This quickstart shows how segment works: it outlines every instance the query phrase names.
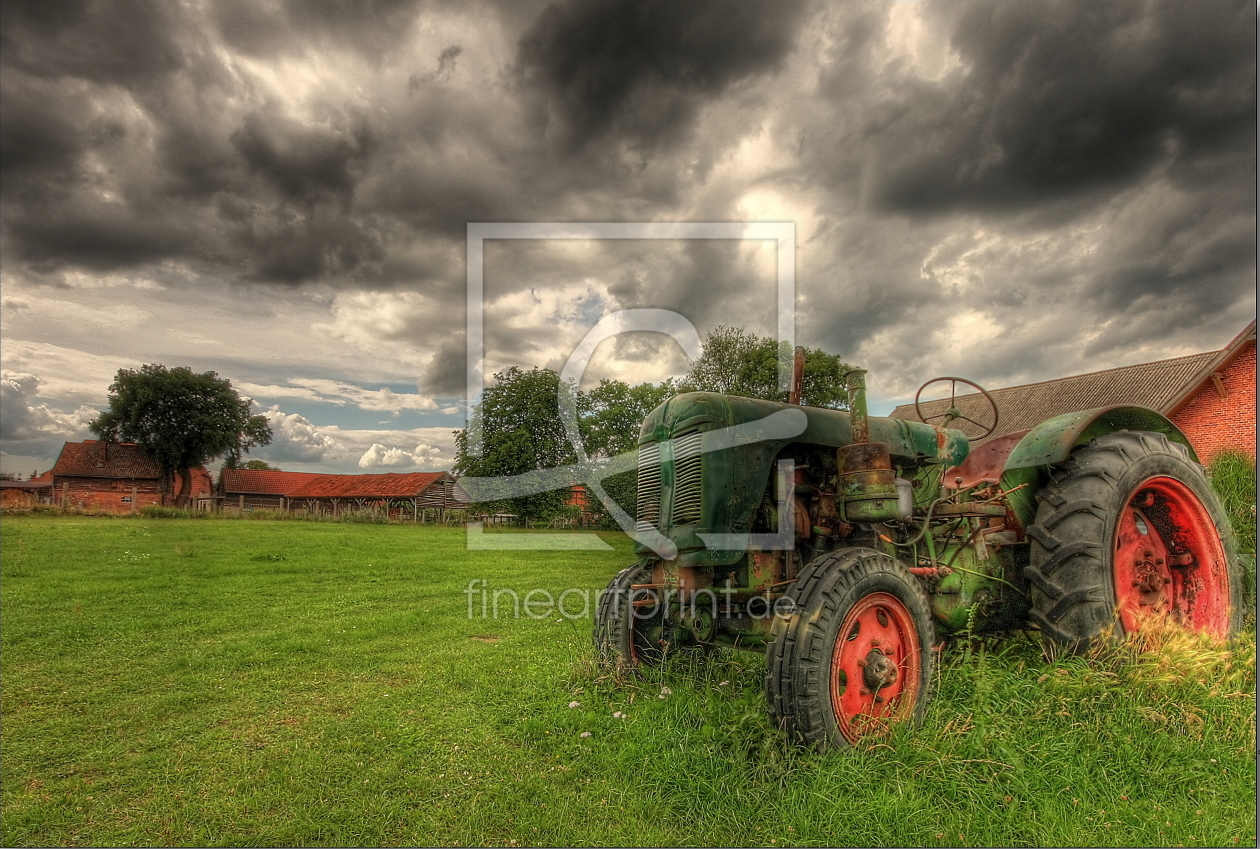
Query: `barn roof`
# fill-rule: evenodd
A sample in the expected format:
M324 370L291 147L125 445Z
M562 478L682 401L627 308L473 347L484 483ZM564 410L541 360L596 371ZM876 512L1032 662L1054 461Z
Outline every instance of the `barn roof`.
M366 474L360 475L315 475L302 486L288 494L294 498L415 497L438 480L453 479L448 472Z
M162 476L157 462L143 454L138 445L131 443L112 443L90 440L78 443L66 442L52 470L52 475L63 476L98 477L158 480Z
M1170 416L1178 412L1190 402L1209 379L1224 370L1249 347L1254 347L1257 340L1257 321L1253 319L1251 323L1223 349L1202 366L1198 373L1183 387L1181 392L1168 405L1167 409L1161 411Z
M414 497L438 480L455 480L448 472L396 473L349 475L245 469L224 469L222 473L222 490L225 495L248 493L284 496L288 498L391 498Z
M296 489L302 486L313 478L325 476L318 473L296 472L273 470L239 469L230 469L224 468L221 474L222 491L226 494L238 494L245 493L289 496Z
M989 438L973 443L973 448L1003 434L1030 429L1045 420L1061 414L1120 404L1141 406L1163 412L1181 397L1187 387L1220 352L1207 352L1175 358L989 391L998 406L1000 415L999 426ZM964 416L987 423L988 405L978 393L956 396L955 402ZM949 408L949 398L921 404L924 416L930 419L944 413ZM911 421L919 421L914 403L897 406L890 417ZM962 422L959 429L976 431Z

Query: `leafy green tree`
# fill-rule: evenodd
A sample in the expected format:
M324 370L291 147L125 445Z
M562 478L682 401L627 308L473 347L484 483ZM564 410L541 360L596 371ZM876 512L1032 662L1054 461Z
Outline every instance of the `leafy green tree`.
M230 469L257 470L281 471L278 467L273 466L261 460L253 459L244 462L234 461L230 459L224 463L224 467Z
M704 343L704 352L678 386L678 391L709 391L786 402L788 394L778 388L778 358L780 350L789 360L792 353L786 344L769 337L759 337L742 329L721 326L709 333ZM844 374L853 368L836 356L816 348L806 350L801 403L810 406L847 409Z
M622 381L605 379L595 388L578 396L577 403L580 429L585 449L596 462L628 452L637 452L637 442L642 421L652 409L679 391L671 379L658 384L645 383L632 386ZM637 472L629 471L606 477L601 484L609 496L631 516L635 515L637 492ZM593 498L590 509L603 514L603 505Z
M145 364L140 370L120 369L109 389L109 408L90 423L89 428L103 440L133 442L160 466L164 490L169 492L175 475L179 476L181 484L176 501L177 507L186 504L191 490L191 469L224 455L232 464L252 447L269 444L272 433L265 416L251 414L251 401L240 397L227 379L219 378L215 372L195 373L187 367L168 368L158 364Z
M4 472L0 472L0 480L7 481L17 481L21 480L20 475L15 473Z
M456 450L455 475L481 478L509 477L535 470L553 468L573 463L577 457L566 437L559 413L558 397L560 378L553 370L536 368L526 371L514 367L494 375L495 383L484 391L482 401L474 410L470 429L481 436L481 455L471 455L469 431L455 431ZM515 513L527 520L554 516L563 508L569 492L561 490L488 501L487 508Z

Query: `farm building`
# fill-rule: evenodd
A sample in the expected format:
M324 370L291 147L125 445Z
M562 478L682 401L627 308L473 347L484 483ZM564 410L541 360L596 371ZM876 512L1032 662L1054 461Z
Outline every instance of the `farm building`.
M119 512L130 512L145 504L165 505L174 504L176 494L170 490L180 485L179 477L174 478L173 487L165 486L158 463L146 456L137 444L88 441L65 443L51 472L53 503L63 506ZM192 491L189 498L196 498L213 490L213 482L210 475L203 467L192 469Z
M1114 405L1137 405L1160 411L1184 432L1205 465L1223 450L1235 450L1256 457L1256 321L1252 323L1222 350L1185 356L1019 386L989 390L1000 411L999 427L987 438L973 443L973 447L1003 435L1025 431L1044 420L1061 414ZM979 394L958 395L956 402L963 415L986 422L987 406ZM930 419L945 412L947 399L922 403L923 414ZM895 407L891 417L918 421L913 403Z
M456 486L454 477L447 472L398 473L346 475L239 469L223 469L219 490L223 508L247 510L257 509L296 510L337 515L348 510L388 509L394 517L421 520L427 517L443 519L453 510L466 510L470 505L467 496Z
M38 503L51 504L52 496L52 483L51 474L47 472L27 481L0 481L0 503L7 507L28 507Z

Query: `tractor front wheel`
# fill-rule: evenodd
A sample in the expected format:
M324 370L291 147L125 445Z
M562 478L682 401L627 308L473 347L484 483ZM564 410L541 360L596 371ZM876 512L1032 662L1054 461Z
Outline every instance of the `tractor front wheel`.
M1031 620L1048 636L1078 651L1106 632L1116 637L1162 623L1226 638L1240 627L1241 573L1237 567L1232 536L1224 511L1201 468L1191 461L1185 448L1158 433L1122 431L1101 436L1079 449L1052 470L1050 481L1039 491L1035 524L1029 528L1030 564L1023 572L1030 582Z
M862 737L883 735L894 721L920 721L929 698L932 679L934 630L927 596L914 576L896 559L872 549L848 549L824 555L806 567L787 593L790 603L778 603L768 657L767 694L772 716L795 741L821 749L853 745Z
M664 600L652 589L635 589L635 585L651 583L653 570L636 564L621 571L609 584L599 597L593 635L597 656L602 670L618 675L632 673L642 665L658 664L663 660L667 644L664 632Z

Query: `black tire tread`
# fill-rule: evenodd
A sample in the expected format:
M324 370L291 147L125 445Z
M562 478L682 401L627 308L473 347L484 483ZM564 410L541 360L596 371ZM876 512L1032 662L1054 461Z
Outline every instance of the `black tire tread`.
M1109 560L1113 520L1128 496L1126 473L1138 466L1174 474L1188 484L1196 484L1210 513L1216 500L1199 467L1192 462L1186 448L1159 433L1121 430L1101 436L1074 451L1069 459L1053 467L1046 485L1035 494L1038 505L1035 523L1026 530L1030 543L1030 564L1022 572L1028 582L1032 607L1030 618L1046 635L1079 650L1114 625L1116 604L1113 573ZM1218 522L1218 530L1225 537L1229 531ZM1218 504L1214 515L1221 516Z
M906 594L903 602L924 632L920 636L923 659L923 677L914 716L918 720L931 694L934 632L929 599L919 583L895 559L872 549L843 549L818 558L804 568L786 594L793 600L791 617L776 616L772 626L773 638L767 649L766 692L772 719L796 741L817 748L848 745L841 735L835 733L826 712L830 693L823 695L835 636L824 626L834 622L837 629L847 610L840 610L845 592L864 581L881 576L897 575Z

